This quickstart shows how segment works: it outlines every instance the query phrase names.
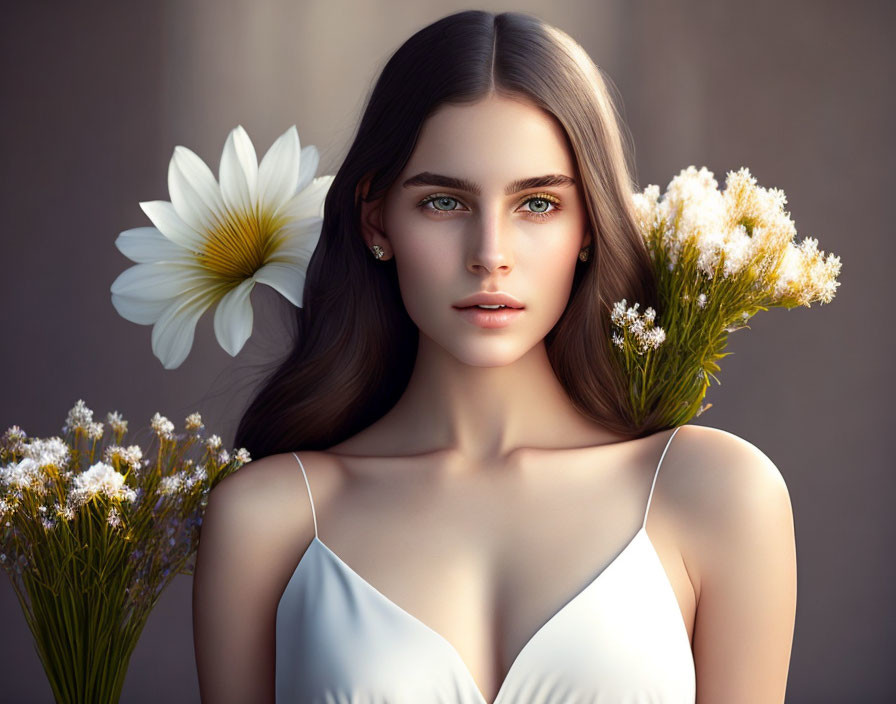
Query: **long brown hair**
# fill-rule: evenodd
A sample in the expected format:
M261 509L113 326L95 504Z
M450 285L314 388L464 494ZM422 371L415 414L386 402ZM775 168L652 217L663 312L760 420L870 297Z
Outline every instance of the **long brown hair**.
M353 142L327 193L321 235L307 270L292 350L264 381L239 422L234 445L247 448L254 458L298 449L323 450L353 435L385 414L407 387L416 356L418 333L401 300L394 260L376 261L360 236L360 203L356 196L357 185L369 177L368 201L384 195L409 160L424 120L442 104L469 104L495 93L525 99L554 116L565 130L582 184L593 242L591 259L578 263L568 307L544 340L551 365L578 410L613 431L634 438L662 429L651 418L635 427L628 412L628 386L610 343L610 312L614 302L623 298L656 308L656 284L647 250L638 231L630 200L635 185L623 140L624 127L600 70L570 36L529 14L513 12L462 11L443 18L413 34L389 59L370 95Z

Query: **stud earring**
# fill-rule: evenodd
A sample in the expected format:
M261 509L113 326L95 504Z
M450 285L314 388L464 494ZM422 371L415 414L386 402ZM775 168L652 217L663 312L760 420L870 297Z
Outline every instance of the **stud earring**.
M588 261L589 257L589 247L586 246L580 250L578 257L580 261L584 262Z
M374 243L370 248L374 255L380 261L384 255L384 251L380 245Z

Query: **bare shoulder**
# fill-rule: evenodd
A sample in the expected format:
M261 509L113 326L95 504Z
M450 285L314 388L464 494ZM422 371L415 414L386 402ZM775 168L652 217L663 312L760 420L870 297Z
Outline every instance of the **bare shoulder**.
M211 492L201 527L193 585L193 615L194 647L202 701L219 702L274 701L275 614L284 589L301 555L310 543L314 534L311 507L301 470L292 453L283 453L249 462L217 484ZM325 452L301 452L300 456L307 471L325 491L337 475L335 462Z
M210 493L209 505L214 504L218 513L224 514L243 530L249 530L265 544L281 545L297 541L308 543L314 535L312 511L302 467L307 475L314 497L325 496L334 490L341 478L340 465L337 457L325 451L306 451L271 455L248 463L221 481Z
M697 615L694 636L694 651L701 701L751 702L760 701L783 701L789 665L796 608L796 556L793 513L788 488L780 470L764 452L750 442L730 432L706 426L687 425L678 432L674 442L678 444L674 465L676 480L667 484L682 506L682 555L692 575L696 575Z
M755 527L756 523L780 523L783 519L792 520L789 492L782 473L772 460L757 446L736 434L709 426L685 425L677 433L668 454L675 452L676 475L675 492L687 500L687 513L691 518L690 525L700 534L719 530Z

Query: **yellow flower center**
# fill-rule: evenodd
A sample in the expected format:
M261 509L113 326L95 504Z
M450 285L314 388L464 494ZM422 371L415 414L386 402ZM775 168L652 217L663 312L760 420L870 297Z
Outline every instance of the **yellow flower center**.
M197 253L197 260L201 265L227 279L236 280L243 280L251 276L263 266L276 246L273 236L285 222L284 218L274 218L269 212L260 210L256 204L254 212L239 211L241 212L226 211L226 220L217 222L217 227L206 232L206 245L202 252Z

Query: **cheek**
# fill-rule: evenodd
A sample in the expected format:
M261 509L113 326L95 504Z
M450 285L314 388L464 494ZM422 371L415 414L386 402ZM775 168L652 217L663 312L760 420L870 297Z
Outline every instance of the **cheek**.
M411 318L419 323L420 319L433 311L434 307L441 309L450 306L453 300L469 292L465 291L457 292L457 253L446 246L440 246L424 237L403 239L400 246L400 251L396 251L396 264L400 290L406 308Z
M554 247L543 247L526 255L524 260L518 258L517 265L525 267L526 275L525 289L533 295L533 307L537 307L539 315L551 318L555 321L560 317L568 302L574 276L579 248L578 242L566 242Z

